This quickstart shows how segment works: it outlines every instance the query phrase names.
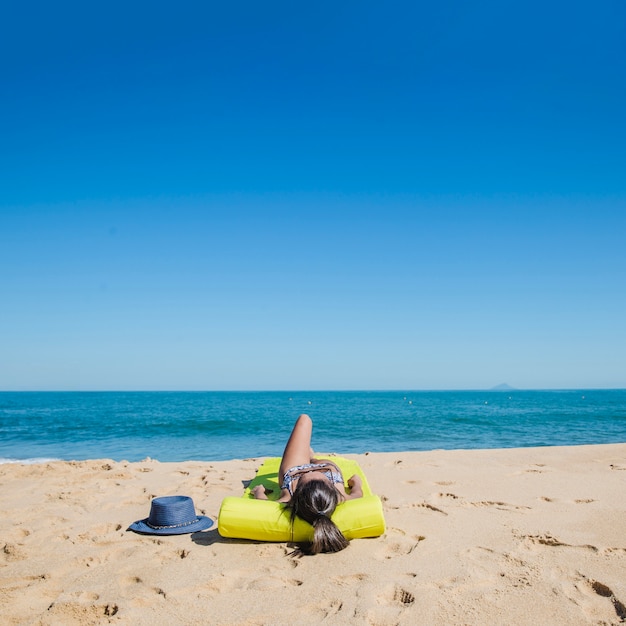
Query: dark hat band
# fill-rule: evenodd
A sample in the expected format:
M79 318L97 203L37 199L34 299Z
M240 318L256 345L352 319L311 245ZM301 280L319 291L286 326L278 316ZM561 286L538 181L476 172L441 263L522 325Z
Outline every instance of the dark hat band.
M169 525L156 525L152 524L148 521L145 522L146 525L153 529L157 529L157 530L161 529L178 528L184 527L199 522L198 517L190 521L177 524Z

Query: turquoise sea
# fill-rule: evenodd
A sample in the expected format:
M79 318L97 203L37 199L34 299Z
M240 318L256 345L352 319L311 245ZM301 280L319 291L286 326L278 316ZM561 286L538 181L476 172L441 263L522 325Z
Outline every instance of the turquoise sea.
M0 392L0 462L22 461L35 462L47 459L79 460L94 458L135 461L150 457L161 461L216 460L280 455L296 416L306 411L314 420L313 448L324 452L353 453L445 449L494 448L626 442L626 390L577 390L573 391L496 391L270 392Z

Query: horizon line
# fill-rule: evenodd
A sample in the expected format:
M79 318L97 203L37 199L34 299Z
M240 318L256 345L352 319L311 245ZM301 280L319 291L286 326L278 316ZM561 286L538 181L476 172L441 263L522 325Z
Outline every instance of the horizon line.
M193 388L187 389L56 389L0 389L0 393L333 393L404 393L469 392L500 392L553 391L626 391L626 387L529 387L525 388L509 387L502 388L498 385L490 388L448 388L444 389L426 388L382 388L372 389L358 388L324 389L320 388L304 389L210 389Z

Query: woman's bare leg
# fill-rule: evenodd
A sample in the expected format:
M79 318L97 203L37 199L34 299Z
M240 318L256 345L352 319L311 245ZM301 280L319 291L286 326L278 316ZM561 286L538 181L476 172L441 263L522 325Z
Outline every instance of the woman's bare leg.
M294 426L289 439L284 450L279 472L279 480L281 480L285 472L292 467L309 463L311 458L311 450L312 420L308 415L302 414L298 418Z

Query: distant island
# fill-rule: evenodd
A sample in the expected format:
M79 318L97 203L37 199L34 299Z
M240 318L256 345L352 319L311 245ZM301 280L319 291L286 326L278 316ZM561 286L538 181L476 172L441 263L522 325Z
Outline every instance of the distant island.
M515 391L516 389L506 383L503 383L489 389L492 391Z

